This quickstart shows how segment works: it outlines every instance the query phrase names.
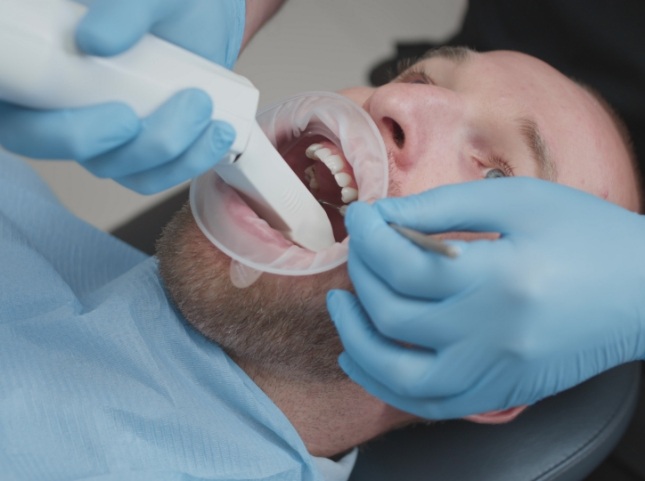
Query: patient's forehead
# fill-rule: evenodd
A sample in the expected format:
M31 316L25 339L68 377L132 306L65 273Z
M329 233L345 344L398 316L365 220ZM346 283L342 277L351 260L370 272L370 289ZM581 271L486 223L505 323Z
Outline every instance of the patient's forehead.
M586 89L539 59L518 52L502 51L480 53L457 48L458 55L437 55L420 61L413 67L422 69L431 75L434 85L415 95L432 95L432 88L449 89L458 95L452 95L478 115L509 125L517 118L531 118L539 128L547 152L555 167L556 177L551 180L583 190L635 211L640 207L638 183L630 152L612 117L597 98ZM340 91L361 105L372 104L378 89L359 87ZM521 135L514 131L512 135Z
M632 210L637 210L639 206L637 183L629 151L611 115L592 93L540 60L517 52L497 51L485 53L474 53L454 71L456 89L463 89L502 104L508 103L534 117L540 128L558 173L556 181L595 194Z

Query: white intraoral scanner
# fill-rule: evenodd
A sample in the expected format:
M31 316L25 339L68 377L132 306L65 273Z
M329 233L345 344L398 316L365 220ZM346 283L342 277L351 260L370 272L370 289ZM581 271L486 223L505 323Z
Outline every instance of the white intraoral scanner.
M372 201L386 195L388 187L388 159L383 140L373 120L363 109L340 95L327 92L309 92L292 97L270 107L256 118L259 91L245 78L161 39L148 34L134 47L122 54L112 57L88 56L79 51L74 40L76 26L87 8L70 0L0 0L0 99L36 109L72 108L113 101L126 103L140 116L148 115L173 94L187 88L201 88L212 98L214 106L213 118L231 123L237 134L229 153L210 170L192 181L190 203L197 225L211 242L232 258L231 276L237 286L248 286L263 272L287 275L308 275L329 270L343 263L347 257L347 242L334 237L333 227L325 210L276 149L279 143L315 135L330 139L344 155L352 170L360 201Z
M86 106L103 102L118 101L128 104L140 117L149 114L171 95L185 88L196 87L208 92L215 106L213 118L229 122L236 130L236 139L227 156L214 167L219 177L239 192L256 213L293 242L315 252L329 247L335 242L330 222L323 208L287 165L255 121L259 92L247 79L185 50L149 34L133 48L118 56L105 58L84 55L75 46L73 31L87 8L70 0L0 0L0 99L37 109L54 109Z

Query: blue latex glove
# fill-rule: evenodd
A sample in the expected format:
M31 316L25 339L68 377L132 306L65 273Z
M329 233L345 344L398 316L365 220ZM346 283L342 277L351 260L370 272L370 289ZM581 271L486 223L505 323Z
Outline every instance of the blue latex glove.
M212 166L227 152L235 137L234 129L228 123L211 121L212 102L206 94L196 89L189 89L175 95L148 117L140 120L131 109L123 104L113 103L84 108L55 111L38 111L0 102L0 145L13 152L34 158L51 159L74 159L98 177L108 177L139 193L155 193L198 175ZM77 28L77 43L81 50L92 55L110 56L120 53L131 47L145 34L150 32L219 64L232 67L240 49L245 23L245 0L86 0L81 2L89 6L88 12Z
M532 403L573 386L618 364L645 358L645 218L580 191L542 181L518 178L493 180L443 187L412 197L378 201L374 206L356 203L350 207L346 219L350 237L349 272L358 297L344 291L332 291L328 297L328 307L346 350L339 362L351 378L388 403L426 418L451 418ZM461 252L455 260L422 250L390 228L385 221L427 232L471 231L502 233L499 240L451 241Z

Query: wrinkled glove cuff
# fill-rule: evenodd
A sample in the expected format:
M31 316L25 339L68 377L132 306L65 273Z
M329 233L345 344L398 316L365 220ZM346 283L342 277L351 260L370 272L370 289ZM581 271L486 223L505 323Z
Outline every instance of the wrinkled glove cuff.
M246 0L228 0L229 8L231 9L229 17L233 23L231 26L231 36L227 46L227 50L225 56L225 65L228 69L232 69L237 60L240 52L245 30L246 16Z

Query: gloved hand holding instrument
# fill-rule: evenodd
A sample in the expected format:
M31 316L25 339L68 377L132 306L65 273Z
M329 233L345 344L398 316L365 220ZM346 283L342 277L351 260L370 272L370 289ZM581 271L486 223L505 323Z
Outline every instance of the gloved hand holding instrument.
M451 418L532 403L573 386L616 365L645 358L645 220L642 216L583 192L537 179L518 178L492 180L441 187L412 197L384 199L372 204L351 205L346 218L350 239L349 272L357 293L332 291L327 303L346 350L339 361L349 376L374 395L399 408L432 419ZM498 240L446 241L459 252L454 259L417 247L388 226L391 222L427 233L458 231L500 233Z

